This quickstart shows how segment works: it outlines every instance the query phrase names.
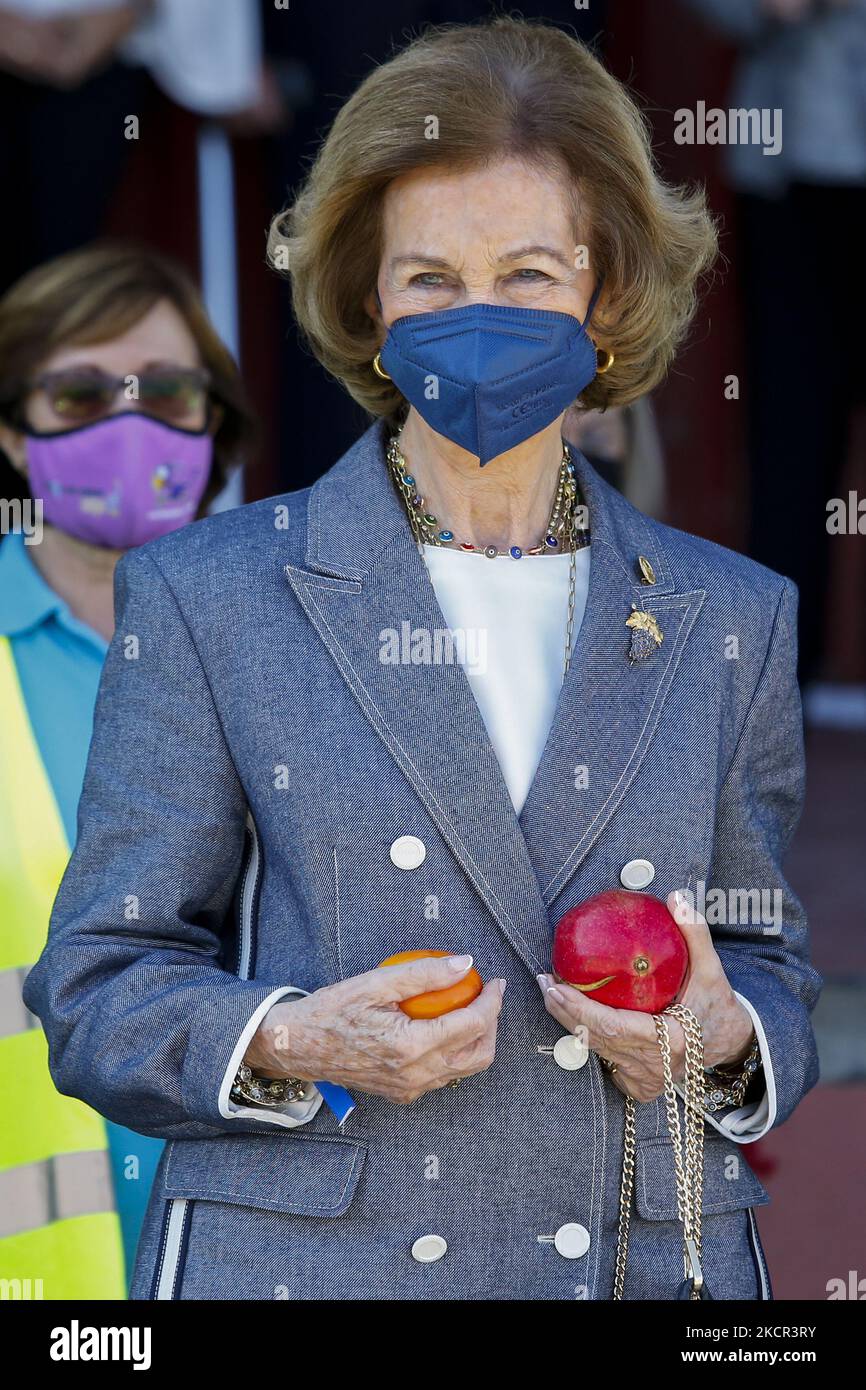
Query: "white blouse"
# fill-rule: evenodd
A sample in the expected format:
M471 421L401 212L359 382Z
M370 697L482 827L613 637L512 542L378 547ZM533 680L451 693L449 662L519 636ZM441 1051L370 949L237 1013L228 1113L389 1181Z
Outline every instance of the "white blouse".
M449 629L466 632L466 652L473 652L473 661L463 664L499 762L517 815L521 812L547 740L563 680L570 554L488 558L444 546L424 545L424 556L438 600ZM576 551L576 578L572 649L584 615L587 596L591 546Z

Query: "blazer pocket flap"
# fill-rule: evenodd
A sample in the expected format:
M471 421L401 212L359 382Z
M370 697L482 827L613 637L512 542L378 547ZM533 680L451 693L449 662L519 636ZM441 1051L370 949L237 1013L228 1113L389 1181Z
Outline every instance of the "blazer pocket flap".
M769 1203L770 1197L746 1161L741 1146L732 1141L704 1138L704 1176L702 1211L706 1216ZM677 1221L678 1217L673 1147L669 1137L647 1138L637 1143L635 1171L635 1202L638 1213L643 1219L658 1221Z
M366 1156L366 1146L352 1140L327 1137L298 1137L290 1134L246 1135L196 1141L172 1141L169 1146L163 1185L166 1198L189 1198L307 1216L337 1217L345 1212L350 1205Z

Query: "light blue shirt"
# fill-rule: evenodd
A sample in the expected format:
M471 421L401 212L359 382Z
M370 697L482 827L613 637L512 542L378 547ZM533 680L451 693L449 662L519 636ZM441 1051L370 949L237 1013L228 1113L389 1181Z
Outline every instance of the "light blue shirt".
M77 811L92 730L94 707L107 644L99 634L73 616L65 602L49 587L32 561L22 534L11 534L0 543L0 633L9 639L32 728L55 796L70 847L75 844ZM142 1136L106 1120L117 1210L122 1228L127 1274L131 1273L142 1220L164 1140ZM132 1157L137 1158L137 1177L125 1176Z

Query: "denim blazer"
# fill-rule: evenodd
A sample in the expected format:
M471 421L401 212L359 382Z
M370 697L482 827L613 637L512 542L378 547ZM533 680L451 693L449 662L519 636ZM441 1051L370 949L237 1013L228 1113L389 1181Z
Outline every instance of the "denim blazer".
M781 860L799 816L803 787L802 726L795 672L796 592L790 583L746 558L643 517L575 455L593 533L587 608L541 762L518 819L464 671L458 663L389 665L379 660L382 630L446 626L384 461L385 426L379 421L311 488L224 512L127 554L116 569L117 628L105 666L80 810L78 843L56 901L47 947L25 983L25 1001L45 1025L55 1083L123 1125L169 1139L152 1191L133 1280L133 1298L610 1299L613 1287L624 1101L595 1057L568 1071L552 1055L563 1028L546 1012L534 975L549 968L552 929L566 909L619 882L625 864L649 859L658 897L682 887L732 900L758 890L780 893L781 919L772 926L724 911L713 935L730 982L759 1013L773 1065L776 1124L787 1117L818 1076L810 1015L820 983L809 962L804 911L782 876ZM371 969L392 952L422 945L471 952L483 976L508 979L494 1064L485 1072L401 1105L362 1093L344 1124L324 1105L307 1120L227 1107L225 1079L252 1018L287 985L310 991ZM772 1297L753 1211L769 1199L734 1137L706 1128L703 1242L705 1276L716 1299ZM683 1270L671 1150L662 1101L638 1106L635 1198L625 1298L674 1298ZM654 615L664 639L644 661L628 660L632 605ZM408 871L391 860L391 845L406 834L424 842L424 861ZM552 1239L563 1226L582 1228L571 1258ZM650 563L656 583L642 583L639 556Z

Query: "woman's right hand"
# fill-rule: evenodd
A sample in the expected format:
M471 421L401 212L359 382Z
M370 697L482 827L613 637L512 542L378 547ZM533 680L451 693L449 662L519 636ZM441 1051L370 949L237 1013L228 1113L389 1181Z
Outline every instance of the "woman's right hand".
M497 1026L506 981L492 979L471 1004L430 1020L412 1020L399 1007L399 1002L426 991L447 988L471 969L471 956L429 957L377 969L318 990L304 997L275 1002L263 1019L243 1059L258 1074L270 1077L291 1076L310 1081L325 1080L404 1104L455 1079L484 1071L494 1060Z

